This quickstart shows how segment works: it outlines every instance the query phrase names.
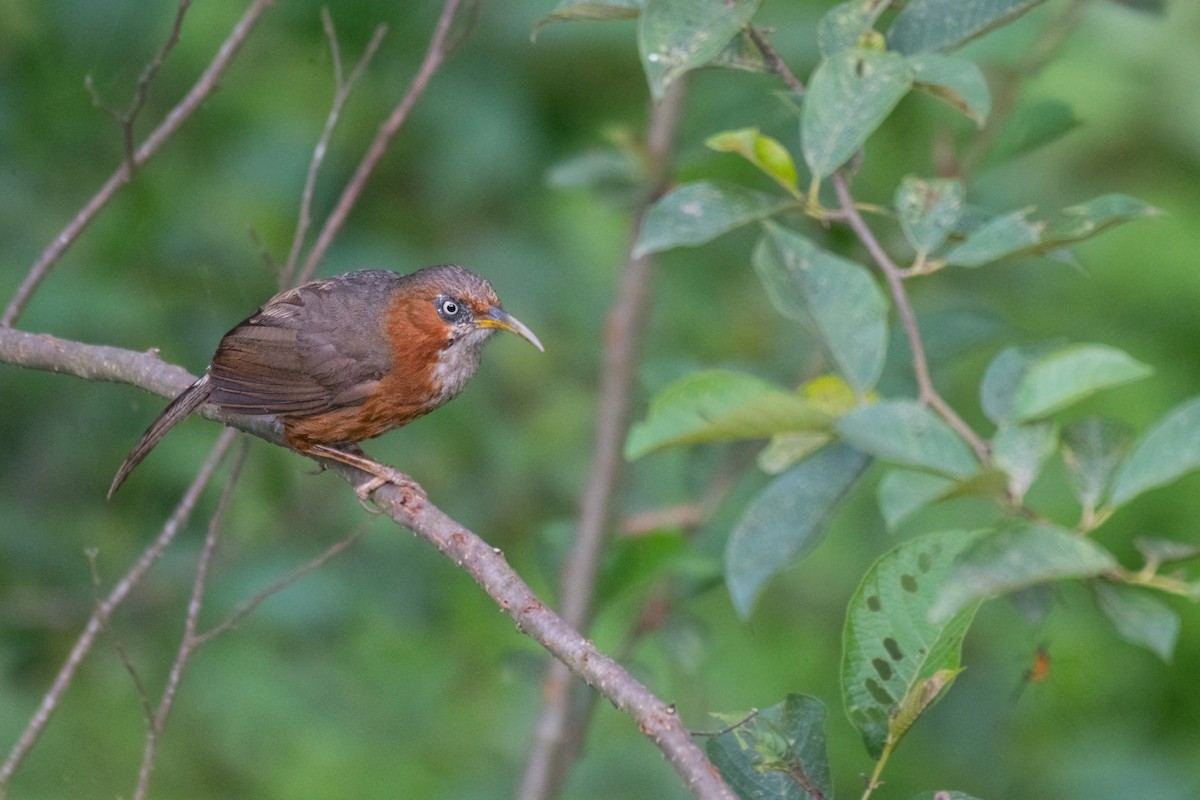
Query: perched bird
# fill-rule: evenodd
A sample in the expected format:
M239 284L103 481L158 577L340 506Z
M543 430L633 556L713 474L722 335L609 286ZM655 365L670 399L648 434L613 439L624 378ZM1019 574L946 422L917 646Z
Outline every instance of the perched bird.
M459 393L478 368L483 345L495 330L510 330L543 351L540 340L523 324L504 310L487 280L458 265L441 265L405 274L381 270L363 270L311 282L278 294L224 336L205 374L175 398L141 437L114 477L109 498L171 428L207 402L228 414L272 417L277 421L288 444L300 453L341 461L371 473L376 479L359 490L362 499L397 473L365 456L356 444L406 424L443 405Z

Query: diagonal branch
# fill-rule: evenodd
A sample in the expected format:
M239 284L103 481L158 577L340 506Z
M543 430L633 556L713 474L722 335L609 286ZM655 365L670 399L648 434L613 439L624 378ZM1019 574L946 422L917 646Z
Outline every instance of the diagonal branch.
M363 191L368 180L417 101L424 92L434 74L446 58L450 45L449 34L461 0L446 0L425 55L416 75L402 99L381 126L322 228L299 274L298 281L303 282L311 279L317 267Z
M990 463L990 457L987 445L944 399L933 384L923 343L915 314L903 283L903 272L883 248L855 206L845 174L840 170L834 173L832 181L845 219L880 269L888 286L910 346L920 401L931 408L967 442L982 464Z
M264 12L273 4L275 0L255 0L239 20L230 34L222 44L213 60L192 88L134 153L132 159L126 158L100 189L84 206L35 261L0 319L0 327L11 327L15 324L35 291L54 265L120 189L132 179L133 171L146 163L215 89Z
M578 631L588 630L600 557L611 522L611 508L619 477L640 341L650 294L653 260L651 256L631 256L645 213L667 187L667 177L683 106L685 81L677 80L661 102L652 107L646 135L650 189L633 223L629 245L629 255L619 281L617 297L607 322L602 370L599 379L598 421L589 476L583 492L575 540L562 571L560 604L564 620ZM543 685L544 706L535 727L534 738L518 794L522 800L539 800L553 796L570 766L573 730L582 732L583 724L570 724L572 674L561 661L551 661Z
M469 574L515 622L518 629L543 647L635 721L642 733L653 741L696 797L734 800L734 795L690 735L673 709L545 605L507 562L501 553L433 505L418 484L405 477L400 484L384 486L371 495L387 516L431 543ZM0 361L105 380L118 380L153 391L156 386L164 396L174 396L194 380L183 370L175 371L175 380L162 384L162 369L156 355L131 353L119 360L117 348L98 347L0 327ZM281 433L269 425L255 424L253 420L228 418L226 423L277 444L283 444ZM356 487L372 482L373 476L334 461L325 464ZM141 363L150 368L144 377L130 367ZM109 359L122 362L110 369L104 365Z
M154 564L186 523L202 492L207 485L225 452L237 436L236 431L229 429L224 432L155 540L143 553L139 559L96 607L39 707L0 767L0 798L13 773L40 737L79 667L113 613ZM10 340L29 335L0 327L0 361L11 361L12 348L6 347ZM57 368L44 366L40 367L75 373L70 367L69 356ZM96 360L103 360L106 348L97 348ZM146 382L151 385L159 384L156 376L150 376Z

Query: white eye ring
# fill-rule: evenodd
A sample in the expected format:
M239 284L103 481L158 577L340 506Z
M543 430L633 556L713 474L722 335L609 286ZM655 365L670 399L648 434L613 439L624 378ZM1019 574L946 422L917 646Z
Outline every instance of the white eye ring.
M459 309L457 303L452 300L447 300L443 302L442 309L443 313L449 316L453 316L457 314Z

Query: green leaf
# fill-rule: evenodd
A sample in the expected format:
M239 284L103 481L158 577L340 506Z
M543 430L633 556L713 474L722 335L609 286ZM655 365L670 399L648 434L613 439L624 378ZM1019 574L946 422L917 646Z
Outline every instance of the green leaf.
M1022 421L1044 417L1101 390L1147 377L1154 372L1151 368L1118 349L1102 345L1085 345L1068 346L1043 355L1031 361L1014 394L1012 413L1014 419Z
M1090 513L1097 508L1108 487L1114 472L1125 454L1132 439L1132 431L1128 426L1110 419L1091 417L1077 421L1063 429L1062 436L1062 456L1073 491L1081 506Z
M802 147L805 159L814 175L823 178L831 174L857 152L912 87L913 71L907 60L898 54L864 49L847 49L832 55L822 61L812 76L802 112L801 127Z
M824 536L829 522L838 504L855 484L869 463L869 457L838 442L829 446L775 478L746 508L731 535L726 548L726 579L734 606L741 618L748 617L761 588L769 578L795 564L814 549Z
M1017 501L1021 501L1039 474L1044 463L1055 450L1058 442L1058 426L1049 421L1026 424L1005 424L1000 427L993 440L992 451L995 465L1007 474L1009 492Z
M711 370L691 374L670 385L652 400L647 418L631 427L625 446L625 457L632 461L652 451L666 447L699 442L765 438L782 431L828 431L831 419L810 400L749 375L723 370Z
M895 203L904 235L915 250L921 253L931 253L943 244L956 225L962 212L965 190L961 181L946 179L921 179L909 176L903 179L896 192Z
M991 108L990 90L983 73L975 63L965 59L930 53L910 57L909 62L914 72L914 87L931 94L962 113L982 129Z
M1040 241L1043 225L1027 218L1033 209L1025 209L997 217L969 234L965 241L953 248L945 257L946 263L953 266L978 267L998 260L1004 257L1034 247Z
M960 646L975 613L975 605L965 608L951 619L934 622L929 611L949 573L955 557L979 535L957 531L928 534L908 541L880 557L868 571L849 603L843 642L843 700L850 719L859 730L872 758L879 759L885 749L892 750L916 717L942 693L960 668Z
M835 424L837 431L853 446L883 460L896 464L922 468L955 478L965 478L979 471L979 463L965 442L944 422L923 405L910 400L894 400L863 407L844 415Z
M947 791L943 790L934 792L935 791L926 792L916 796L913 800L978 800L978 798L959 791Z
M1122 505L1147 490L1167 484L1200 467L1200 398L1195 398L1177 407L1145 433L1134 446L1131 452L1121 465L1114 479L1110 502L1115 507Z
M647 0L639 19L638 38L639 50L652 95L656 99L661 99L671 83L688 71L704 65L716 58L739 33L758 8L759 0Z
M965 480L955 480L919 471L896 469L885 474L877 489L877 498L881 512L889 528L893 530L917 511L933 503L960 497L1001 497L1006 489L1007 475L995 469L987 469Z
M761 134L757 128L746 128L718 133L705 141L706 147L719 152L732 152L740 155L786 189L792 191L796 189L798 180L795 164L790 153L774 138Z
M741 724L708 740L705 751L728 785L742 798L771 798L775 800L811 800L816 796L833 797L824 725L828 713L820 700L805 695L789 694L784 702L759 712Z
M768 474L778 474L795 463L808 457L833 440L832 431L776 434L759 454L757 459L758 467ZM839 416L857 405L852 389L837 375L822 375L804 384L799 390L802 395L815 403L817 408L833 417Z
M682 246L693 246L702 244L739 227L771 216L793 205L795 201L733 185L703 181L682 185L661 198L651 207L642 226L634 253L637 257Z
M880 481L877 490L877 499L881 513L888 528L893 530L902 522L916 512L939 499L957 484L956 480L925 472L900 469L894 469L887 472Z
M1080 122L1069 105L1057 100L1045 100L1026 106L1019 106L999 132L994 143L987 151L983 166L992 166L1014 159L1059 139L1078 126Z
M828 252L800 234L769 221L764 224L766 234L755 249L753 259L755 269L766 288L771 301L782 314L810 325L828 353L836 370L856 392L863 393L874 387L882 372L887 346L887 302L877 282L864 267Z
M540 30L547 25L555 21L632 19L639 15L644 0L562 0L551 13L541 19L533 28L531 38L535 39Z
M1045 582L1097 577L1119 566L1111 554L1090 540L1051 525L1020 522L982 537L957 560L931 611L933 619L947 619L980 600Z
M881 13L886 10L890 4L888 0L851 0L836 5L824 15L818 24L818 46L822 56L827 57L844 50L859 47L862 35L871 30Z
M1054 350L1048 344L1032 347L1013 347L1007 348L998 354L989 365L982 380L980 392L982 409L991 421L999 425L1014 418L1014 405L1016 393L1031 364L1040 356Z
M1018 17L1044 0L910 0L896 17L887 35L888 46L906 54L934 52L952 49Z
M1111 0L1119 5L1125 6L1131 9L1142 12L1157 15L1162 15L1166 13L1166 0Z
M1136 537L1134 542L1136 547L1146 560L1147 564L1154 566L1177 561L1188 560L1200 557L1200 544L1176 541L1152 537Z
M1093 199L1084 203L1062 209L1045 220L1042 241L1043 246L1059 246L1084 240L1122 223L1141 218L1160 216L1160 210L1130 196L1119 194L1108 194Z
M1170 663L1178 638L1181 625L1179 614L1141 589L1099 580L1092 587L1099 607L1112 623L1119 636L1127 642L1150 650L1165 662Z

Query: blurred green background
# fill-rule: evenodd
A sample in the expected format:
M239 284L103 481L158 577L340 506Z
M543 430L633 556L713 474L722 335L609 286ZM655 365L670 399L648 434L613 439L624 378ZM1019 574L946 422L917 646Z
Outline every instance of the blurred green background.
M589 189L552 187L546 177L563 161L642 131L647 101L632 22L551 25L531 44L530 28L555 5L481 3L476 23L420 102L322 265L321 273L459 261L490 277L507 306L546 342L544 356L512 339L497 341L468 391L443 411L369 445L369 453L416 476L440 507L505 551L512 564L552 603L591 449L600 341L631 224L628 209ZM463 573L421 542L378 521L364 543L276 597L194 658L160 748L151 796L200 798L503 797L514 793L539 707L543 656ZM979 174L971 199L996 210L1061 206L1107 192L1132 193L1167 212L1083 244L1080 270L1040 260L942 274L915 285L940 388L969 421L987 432L974 390L990 357L1004 345L1060 338L1114 344L1159 370L1153 379L1094 398L1072 414L1112 414L1141 428L1200 389L1200 224L1200 6L1180 0L1161 18L1096 1L1058 58L1022 91L1021 104L1057 97L1071 105L1081 127L1044 150ZM270 10L215 93L60 262L20 321L21 329L144 351L201 372L220 336L276 290L259 250L285 258L308 162L332 95L332 67L315 0L294 0ZM1183 632L1173 665L1118 640L1079 588L1067 586L1037 627L1003 601L986 605L965 645L966 673L898 751L880 798L950 787L984 798L1192 798L1200 796L1200 613L1181 603ZM88 549L107 588L146 547L218 432L198 419L174 431L110 504L103 497L115 467L164 401L133 389L0 365L0 748L12 746L94 605ZM871 765L839 705L840 634L845 603L873 558L892 544L867 490L854 495L816 555L772 584L749 622L738 621L721 586L710 581L731 521L761 478L747 472L707 526L684 543L676 530L613 544L593 638L603 650L618 650L649 596L677 594L664 628L638 643L624 661L697 730L721 727L706 713L770 706L792 691L826 701L835 784L854 797ZM85 75L108 106L125 108L142 67L164 40L176 11L174 2L0 0L0 300L6 304L33 261L123 158L120 130L88 97ZM116 647L122 647L156 699L177 645L196 558L218 491L208 491L191 525L114 619L11 787L11 798L111 798L132 792L143 741L142 708ZM734 366L791 384L808 366L803 336L771 310L749 266L750 231L660 258L637 399L696 366ZM364 521L351 492L298 457L256 441L232 506L203 618L210 623ZM379 121L403 93L423 54L440 5L347 0L332 9L345 59L355 60L378 22L391 29L336 132L316 196L317 217L331 206ZM690 82L676 175L755 180L734 158L705 151L702 139L719 130L757 124L795 149L796 126L767 76L703 71ZM675 775L629 720L601 703L583 759L566 785L570 798L685 796ZM931 136L967 133L949 108L912 96L872 140L857 195L886 203L900 175L932 173ZM651 457L633 466L619 500L624 515L698 498L720 470L749 462L752 451L712 447ZM246 4L212 0L194 5L137 126L140 140L193 83ZM1200 478L1139 499L1101 531L1104 544L1131 558L1133 535L1195 539ZM832 3L768 0L757 18L802 78L816 64L815 22ZM1056 1L965 51L986 65L1012 63L1064 4ZM925 515L919 525L963 526L982 512L963 502ZM1039 644L1054 657L1050 677L1015 694ZM1061 511L1064 479L1053 467L1032 500ZM982 333L966 351L947 313L967 311Z

